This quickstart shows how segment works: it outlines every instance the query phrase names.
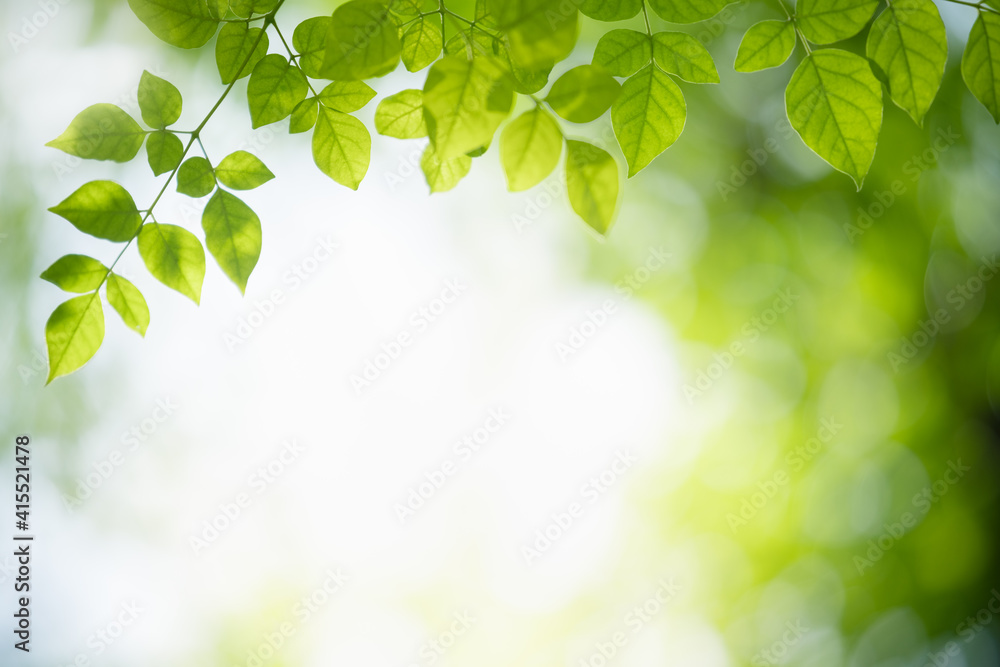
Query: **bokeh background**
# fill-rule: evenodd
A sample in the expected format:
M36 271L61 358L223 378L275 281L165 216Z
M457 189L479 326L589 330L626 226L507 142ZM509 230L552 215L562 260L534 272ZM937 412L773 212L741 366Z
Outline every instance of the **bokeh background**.
M0 651L2 665L381 666L799 665L812 667L999 666L997 541L1000 356L997 290L991 268L1000 246L1000 131L962 85L958 61L974 11L941 2L952 54L943 88L921 129L890 104L873 169L861 192L815 157L784 124L782 92L796 60L766 74L736 75L731 66L742 29L779 11L763 3L735 4L714 20L686 28L709 46L720 68L721 86L684 85L690 116L682 139L628 185L617 224L607 241L598 240L569 210L557 175L527 194L507 195L494 149L455 191L431 197L416 165L422 144L376 138L371 172L358 194L341 189L312 167L307 136L288 136L286 124L250 131L242 82L209 127L205 145L215 160L240 147L257 153L279 177L246 198L264 221L265 251L243 299L211 262L200 309L150 278L133 250L122 269L146 293L154 320L144 341L109 313L105 346L84 370L45 388L43 322L64 296L36 276L67 251L112 259L112 245L85 237L46 210L87 180L113 177L147 202L160 186L141 165L87 164L42 146L89 103L115 102L138 117L135 92L143 68L170 80L185 94L182 128L193 127L220 92L211 47L192 54L158 44L122 2L7 0L0 9L6 36L0 52L0 367L3 494L13 515L13 438L25 432L33 438L33 642L30 656L13 650L9 630ZM202 204L173 193L157 218L197 231ZM360 393L352 381L401 332L413 340ZM281 11L283 31L331 6L296 0ZM3 616L11 626L13 558L0 555ZM398 72L376 83L381 94L419 85L421 78ZM587 61L599 28L585 22L579 52L559 70ZM608 117L570 133L607 139ZM27 26L48 6L50 13L34 34ZM459 295L448 305L435 301L448 289Z

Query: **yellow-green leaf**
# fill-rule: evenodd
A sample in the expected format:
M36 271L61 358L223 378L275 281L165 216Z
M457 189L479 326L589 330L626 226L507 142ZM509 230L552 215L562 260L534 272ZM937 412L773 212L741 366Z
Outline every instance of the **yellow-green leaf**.
M326 50L321 71L323 77L336 80L360 80L383 76L394 70L400 59L401 44L397 24L385 3L374 0L349 0L334 11L327 38Z
M427 129L424 118L423 105L423 94L421 90L409 89L383 99L378 106L375 115L375 126L378 133L385 136L402 139L415 139L427 136Z
M256 188L274 178L274 174L267 168L261 160L254 155L246 151L241 150L233 153L223 159L215 169L216 178L224 185L236 190L248 190Z
M584 65L573 68L564 74L554 83L545 100L555 112L567 120L577 123L586 123L595 120L608 110L621 93L621 85L603 68L592 65Z
M177 174L177 192L195 198L205 197L216 188L216 179L211 163L204 157L193 157L185 161L180 167Z
M568 194L573 208L583 220L601 235L607 234L613 223L620 193L619 170L612 156L604 150L585 142L569 140L567 144L566 173Z
M144 337L150 321L150 316L148 306L142 294L130 281L119 275L113 273L108 276L106 286L106 293L109 303L122 318L127 327L137 332Z
M765 20L752 25L742 38L734 65L735 70L741 72L753 72L780 66L789 58L794 48L796 40L794 25L791 21Z
M240 289L241 293L245 293L247 282L259 258L262 245L262 232L259 218L244 202L234 195L223 190L218 190L209 201L205 208L202 219L202 224L208 249L224 272Z
M178 121L182 111L182 96L176 87L167 81L148 72L144 71L141 77L137 97L143 120L154 129L162 129Z
M797 23L803 35L809 40L818 44L828 44L850 38L862 30L872 16L878 4L878 0L800 0L796 9Z
M93 181L82 186L57 206L51 207L50 211L68 220L80 231L95 237L115 242L125 242L131 240L139 229L141 219L133 199L129 193L119 184L109 181Z
M719 83L719 76L713 58L703 44L691 35L680 32L661 32L653 35L653 52L656 63L667 72L676 75L683 80L694 83Z
M158 38L174 46L182 48L198 48L205 45L214 35L218 27L218 21L212 14L205 0L128 0L129 6L142 23Z
M226 84L249 75L257 64L267 53L269 42L267 34L257 27L251 27L245 22L226 23L220 31L216 44L216 60L222 83Z
M154 277L165 285L192 299L196 304L200 302L201 291L205 272L205 257L204 250L200 242L193 234L178 226L151 222L144 225L138 236L138 249L147 268Z
M320 103L331 109L345 113L351 113L361 109L365 106L375 97L376 93L368 84L360 81L337 81L326 86L320 93L318 98Z
M670 77L651 64L626 81L621 95L612 108L612 120L615 132L629 166L629 177L634 176L677 140L683 130L686 120L686 103L682 92Z
M649 0L650 5L656 14L666 21L680 24L694 23L712 18L734 0Z
M293 46L299 56L298 62L302 70L308 77L321 78L323 62L325 57L326 42L333 19L329 16L324 16L307 19L298 25L293 34Z
M102 304L98 293L76 297L58 306L46 322L46 337L49 365L48 383L58 377L69 374L86 364L95 354L103 341L105 330Z
M459 156L445 160L440 159L435 150L433 145L428 145L421 159L421 167L432 193L439 193L451 190L468 174L471 168L472 158L466 155Z
M151 133L146 143L147 156L149 164L154 174L158 176L164 173L172 171L177 168L183 158L184 150L183 144L177 136L167 130L162 130Z
M126 162L135 157L142 145L146 133L128 114L115 105L102 103L90 106L76 116L69 126L60 136L46 144L72 155L86 159L107 160L118 162Z
M321 106L314 133L312 144L312 150L314 161L321 171L337 182L354 190L358 189L369 167L371 150L371 137L365 125L352 116Z
M85 293L98 289L108 273L108 268L97 260L84 255L71 254L63 256L42 273L40 277L68 292L79 293Z
M407 70L413 72L420 71L429 65L440 56L443 48L440 21L430 17L422 17L414 22L403 34L401 49L401 58Z
M996 122L1000 125L1000 15L986 11L981 11L971 30L962 59L962 74L968 88L990 113Z
M562 153L563 135L555 119L540 106L523 114L508 125L501 134L500 142L501 160L508 183L508 189L512 192L522 191L535 186L547 177L557 166Z
M633 30L617 29L603 34L596 47L592 63L602 67L615 76L622 77L630 77L652 61L652 41L649 35Z
M308 89L308 84L301 70L281 54L270 54L261 59L252 72L247 88L247 94L252 123L252 127L256 128L285 119L306 96Z

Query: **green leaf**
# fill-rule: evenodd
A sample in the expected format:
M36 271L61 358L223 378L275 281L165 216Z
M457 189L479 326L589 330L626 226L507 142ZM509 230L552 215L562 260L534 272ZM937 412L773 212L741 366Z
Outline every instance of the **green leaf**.
M579 17L576 2L561 0L489 0L487 6L490 14L495 17L497 28L507 36L507 45L512 61L527 69L539 69L550 68L567 57L572 51L577 41Z
M583 0L580 4L580 12L593 19L604 22L623 21L634 17L642 10L643 0Z
M321 69L322 77L337 80L360 80L384 76L395 69L400 59L401 44L397 25L386 4L373 0L352 0L335 9L328 34L324 61Z
M649 36L634 30L617 29L604 34L601 38L596 47L593 59L593 64L603 67L615 76L624 77L630 77L652 61L652 51L651 40Z
M142 23L158 38L174 46L182 48L198 48L205 45L214 35L218 27L218 21L212 15L205 0L128 0L129 6Z
M110 304L122 318L127 327L137 332L144 337L150 321L150 316L148 306L142 294L130 281L119 275L112 273L107 277L106 290L107 298Z
M818 44L828 44L850 38L862 30L874 12L878 4L878 0L800 0L796 9L796 17L799 28L804 36L811 41Z
M765 20L752 25L744 35L739 47L734 67L738 72L753 72L780 66L789 58L793 51L796 40L794 25L790 20Z
M314 97L310 97L298 104L291 115L289 132L295 134L306 132L313 128L317 120L318 108L318 100Z
M566 173L568 194L573 208L584 220L590 226L601 235L605 235L611 228L617 208L620 190L619 178L619 169L612 156L602 149L584 142L569 140L567 144Z
M207 247L227 276L245 293L247 282L259 259L262 243L262 232L259 218L245 203L234 195L223 190L218 190L209 201L204 210L202 221Z
M183 158L184 148L182 141L174 134L165 130L150 133L146 146L148 161L154 175L158 176L164 173L172 171L177 168Z
M664 71L676 75L683 80L694 83L719 83L719 76L711 55L702 43L690 35L679 32L661 32L654 35L653 51L655 61Z
M882 93L881 86L864 58L839 49L823 49L806 56L794 72L785 93L786 109L790 123L810 148L836 169L850 175L860 188L873 160L882 120Z
M162 129L178 121L182 110L182 98L180 93L174 85L144 70L140 81L137 98L143 120L150 126L156 129Z
M657 15L668 22L685 24L698 22L712 18L734 0L649 0L649 4Z
M978 17L971 30L962 59L962 74L968 88L990 113L996 122L1000 125L1000 15L980 10Z
M66 219L82 232L95 237L115 242L129 242L139 230L141 219L133 199L129 193L119 184L109 181L94 181L85 184L63 201L49 210Z
M437 6L434 0L389 0L389 10L397 17L404 20L417 18L422 13L433 11Z
M85 293L98 289L108 273L108 268L97 260L87 256L76 254L70 254L62 257L42 273L40 277L66 291L76 293Z
M414 139L426 137L428 133L424 118L423 107L423 93L419 90L409 89L383 99L378 106L375 115L375 126L378 133L385 136L402 139Z
M401 48L401 55L402 61L408 71L415 72L423 69L435 61L440 55L443 48L440 22L431 17L425 17L417 20L403 33Z
M586 123L597 119L608 110L621 93L621 86L605 69L592 65L583 65L574 68L562 75L553 85L545 100L556 113L567 120L577 123Z
M510 113L514 99L513 85L510 77L498 60L488 56L479 56L471 61L459 56L447 56L434 64L429 71L423 91L425 118L431 140L434 144L436 154L444 161L469 152L488 144L501 123Z
M428 145L421 159L421 167L432 193L441 193L453 189L469 173L472 163L472 158L466 155L461 155L451 159L441 160L435 150L433 145Z
M230 8L238 17L247 18L254 14L264 14L268 13L277 7L278 0L231 0Z
M253 129L286 119L298 104L305 98L308 90L308 83L301 70L279 54L271 54L264 57L255 67L250 77L247 89L248 100Z
M359 81L338 81L328 85L319 94L319 102L331 109L345 113L349 113L359 110L365 106L376 96L376 92L366 83Z
M681 91L671 78L651 64L626 81L621 95L612 108L612 120L615 132L629 166L629 178L634 176L677 140L685 126L686 118L686 103Z
M216 178L211 164L205 157L193 157L185 161L180 167L177 174L177 192L195 198L207 196L216 188Z
M165 285L192 299L197 305L200 301L201 291L205 273L205 257L204 250L200 242L193 234L178 226L151 222L144 225L138 236L138 246L140 254L147 268L154 277Z
M500 143L501 161L506 175L509 191L514 192L526 190L538 184L550 174L557 166L562 153L563 135L555 119L540 106L523 114L508 125L501 135Z
M216 178L224 185L235 190L250 190L260 186L274 178L274 174L265 166L263 162L254 155L248 152L241 150L233 153L224 158L215 169Z
M292 40L295 51L300 55L298 62L302 70L308 77L317 78L322 78L322 68L326 50L326 40L332 24L332 18L328 16L309 18L299 24L294 31Z
M96 292L88 295L76 297L58 306L46 322L46 338L50 370L46 384L58 377L67 375L80 368L90 360L101 346L105 333L103 307L99 296Z
M352 116L321 106L313 137L312 148L314 160L321 171L337 182L354 190L358 189L369 167L371 151L371 137L364 124Z
M135 157L142 145L146 132L125 112L115 105L102 103L90 106L76 116L67 129L57 138L45 144L72 155L86 159L107 160L118 162L127 162Z
M887 76L890 95L894 102L908 113L919 126L937 94L942 80L948 56L946 30L937 8L932 0L893 0L875 21L869 31L866 50L868 58L877 64Z
M217 65L222 83L226 84L249 75L257 64L267 53L269 42L267 35L262 32L262 28L250 27L244 22L226 23L220 31L216 44L215 52Z

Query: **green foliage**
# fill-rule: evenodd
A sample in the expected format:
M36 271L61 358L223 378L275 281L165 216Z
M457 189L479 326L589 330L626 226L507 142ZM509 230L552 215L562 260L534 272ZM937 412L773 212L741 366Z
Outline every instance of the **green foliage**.
M740 44L734 67L738 72L752 72L780 66L792 55L796 41L794 24L790 21L766 20L755 24L748 29Z
M131 195L119 184L109 181L92 181L82 186L62 202L48 210L66 219L81 231L95 237L115 242L127 242L133 238L141 223L139 213Z
M59 305L51 315L46 324L46 339L50 370L47 382L77 370L93 357L103 341L105 331L103 309L98 292L88 295L76 297Z
M888 86L892 100L909 114L919 125L938 92L944 73L948 52L945 26L933 0L893 0L873 23L868 35L866 51L868 58L879 66L888 78Z
M142 145L145 138L145 132L126 112L114 105L101 103L89 107L75 117L69 126L60 136L46 144L72 155L86 159L105 160L120 162L127 162L135 157Z
M791 124L806 144L835 168L851 176L860 188L873 160L882 120L882 89L865 60L857 55L837 49L829 49L811 53L800 64L792 76L786 91L786 106Z
M171 84L144 71L137 94L144 128L117 105L95 104L77 115L63 133L47 145L81 158L129 162L145 143L150 169L166 181L148 210L139 210L127 190L109 181L89 182L51 210L88 235L129 245L136 240L140 255L155 278L198 303L205 270L204 250L198 238L182 228L157 223L152 211L174 180L178 192L193 197L211 196L202 219L206 245L222 269L243 292L261 253L260 221L246 204L227 190L252 190L275 177L258 158L239 150L212 167L205 144L205 126L239 80L245 77L251 126L257 128L289 118L289 133L309 133L316 166L338 184L357 190L369 171L373 140L367 126L352 115L377 97L368 81L400 68L422 73L423 85L384 96L374 112L374 129L385 138L430 140L420 164L432 193L455 188L499 137L499 156L510 191L530 190L555 172L564 179L572 210L601 235L611 230L627 178L636 176L683 135L688 111L682 85L720 82L711 52L691 33L653 29L657 19L678 25L711 19L728 5L725 0L480 0L453 7L430 0L349 0L327 15L308 18L295 27L289 44L278 30L278 14L287 0L128 0L135 15L160 39L179 48L198 48L214 41L215 64L225 90L203 121L191 130L174 130L183 109L181 93ZM945 26L933 0L894 0L875 18L866 37L867 59L840 48L814 48L858 36L873 18L878 0L799 0L793 14L781 2L768 8L784 13L748 26L733 67L743 73L782 66L802 43L802 54L784 92L790 125L818 156L862 185L874 158L883 119L882 79L892 100L920 125L938 95L948 54ZM59 307L49 337L53 377L70 372L91 357L104 334L100 287L128 327L144 334L150 318L144 298L135 287L96 260L68 254L42 275L63 289L91 293ZM981 4L962 61L962 75L974 96L1000 123L1000 4ZM590 123L609 110L617 146L564 139L563 123ZM592 64L572 67L563 64L576 48L581 13L598 23ZM88 336L65 335L65 322L87 323ZM607 25L641 16L645 31ZM521 95L535 107L512 118ZM204 156L187 156L196 142Z

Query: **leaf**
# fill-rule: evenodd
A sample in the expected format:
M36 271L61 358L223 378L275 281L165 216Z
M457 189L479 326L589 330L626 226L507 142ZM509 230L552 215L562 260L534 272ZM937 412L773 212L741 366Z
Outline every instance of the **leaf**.
M378 106L375 115L375 126L378 133L384 136L402 139L414 139L426 137L428 133L424 118L423 105L423 93L419 90L409 89L383 99Z
M174 46L189 49L204 46L214 35L218 27L218 22L212 15L205 0L128 0L129 6L142 23L158 38Z
M797 24L803 35L815 44L828 44L850 38L862 30L874 12L878 4L878 0L800 0L796 9Z
M630 77L652 61L652 44L649 36L634 30L617 29L604 34L601 38L596 47L593 59L593 64L603 67L616 77Z
M148 306L142 294L130 281L119 275L112 273L107 277L106 290L106 295L110 304L122 318L127 327L137 332L144 337L150 321L150 316Z
M676 75L683 80L694 83L719 83L719 76L711 55L702 43L692 36L681 32L661 32L653 35L653 52L655 61L664 71Z
M247 89L247 94L253 129L286 119L298 104L305 98L308 90L308 84L301 70L279 54L270 54L261 59L252 71Z
M144 225L138 236L138 246L140 254L147 268L154 277L165 285L192 299L197 305L200 301L201 292L205 271L205 255L201 243L193 234L178 226L151 222Z
M140 81L137 98L143 120L150 126L156 129L162 129L179 121L182 109L182 98L180 93L174 85L144 70Z
M102 103L90 106L76 116L67 129L57 138L45 144L72 155L86 159L107 160L124 163L134 158L142 145L146 132L125 112L115 105Z
M46 324L46 338L50 370L46 385L58 377L66 375L80 368L90 360L101 346L105 333L103 307L99 296L96 292L88 295L76 297L59 305L51 315Z
M225 157L215 169L216 178L224 185L235 190L250 190L260 186L274 178L274 174L268 169L260 159L247 151L239 150Z
M308 77L317 78L322 78L322 68L325 55L327 38L333 19L329 16L322 16L308 19L299 24L294 31L292 41L295 50L299 55L298 63L302 70Z
M422 13L433 10L436 6L434 0L389 0L389 9L395 16L401 19L415 19Z
M428 145L421 159L421 167L432 193L441 193L453 189L469 173L472 163L472 158L466 155L461 155L457 157L445 160L441 160L437 154L433 145Z
M574 68L562 75L553 85L545 100L556 113L567 120L577 123L586 123L595 120L608 110L621 93L621 86L608 72L599 67L591 65L583 65Z
M577 41L579 16L576 2L563 0L490 0L487 5L490 14L495 17L497 28L507 36L507 45L512 61L527 69L539 69L550 68L567 57L572 51Z
M392 17L386 4L373 0L352 0L337 7L334 12L327 39L325 56L321 71L323 78L338 80L360 80L384 76L395 69L400 59L401 45L397 25Z
M233 22L224 24L218 36L215 53L218 70L223 84L228 84L235 80L248 76L260 60L267 54L269 39L261 28L250 27L244 22Z
M403 34L401 46L401 55L402 61L408 71L413 72L420 71L434 62L441 54L443 47L441 33L441 24L430 17L426 17L416 20Z
M995 121L1000 125L1000 18L997 14L981 10L978 17L971 30L962 59L962 74L968 88L990 113Z
M669 22L685 24L698 22L712 18L733 1L731 0L649 0L649 5L659 17Z
M605 22L622 21L635 17L642 10L643 0L583 0L580 4L580 12L592 19Z
M573 208L598 234L605 235L610 230L618 204L620 188L618 167L611 155L602 149L584 142L569 140L567 144L566 173L568 194Z
M146 144L148 162L155 176L172 171L177 168L183 158L184 148L182 141L174 134L163 129L150 134Z
M739 47L734 67L738 72L752 72L780 66L788 59L794 50L796 39L794 25L791 21L765 20L752 25L744 35Z
M218 190L205 207L202 220L202 225L205 232L206 246L226 274L240 289L241 293L245 293L247 282L259 259L262 243L262 232L259 218L244 202L234 195L223 190Z
M319 169L337 182L354 190L358 189L369 167L371 151L371 137L364 125L352 116L321 106L313 137L312 148L314 160Z
M71 222L80 231L95 237L115 242L129 242L139 230L141 219L132 197L122 186L114 182L101 180L89 182L82 186L62 202L48 210Z
M254 14L265 14L276 8L278 4L278 0L231 0L230 8L238 17L247 18Z
M677 140L683 130L686 120L686 104L682 92L669 76L650 64L624 83L621 95L612 108L612 120L615 132L629 166L628 174L630 178L634 176Z
M535 186L547 177L557 166L562 153L563 136L555 119L540 106L523 114L507 126L501 135L500 141L501 161L507 178L508 188L511 192L519 192Z
M376 95L375 91L366 83L359 81L339 81L330 84L321 91L318 98L320 103L329 108L345 113L350 113L361 109L369 103Z
M423 91L425 121L437 155L443 160L457 157L488 144L501 123L509 114L513 105L514 96L511 78L497 59L487 56L479 56L471 61L459 56L447 56L434 64L429 71Z
M893 0L875 21L869 31L866 49L868 58L877 64L887 76L890 95L894 102L908 113L919 126L936 96L942 80L948 56L946 30L937 8L932 0Z
M291 134L296 134L308 131L313 128L317 120L318 108L318 101L314 96L300 102L292 112L291 117L289 130Z
M68 292L85 293L98 289L108 274L108 268L97 260L87 256L76 254L71 254L63 256L42 273L40 277Z
M882 120L882 95L881 86L864 58L839 49L823 49L806 56L794 72L785 93L786 109L790 123L810 148L836 169L850 175L860 188L873 160Z
M216 178L211 164L205 157L193 157L185 161L178 170L177 177L177 192L195 198L207 196L216 188Z

